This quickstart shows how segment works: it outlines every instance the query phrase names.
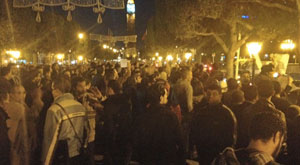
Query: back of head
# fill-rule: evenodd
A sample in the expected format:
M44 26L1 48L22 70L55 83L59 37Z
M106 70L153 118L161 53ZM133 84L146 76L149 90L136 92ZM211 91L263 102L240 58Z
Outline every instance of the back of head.
M219 94L222 94L222 90L220 86L218 84L212 83L212 84L207 86L206 88L206 92L208 90L212 90L210 91L214 90L218 91Z
M193 79L191 83L192 85L193 91L193 95L196 96L203 95L204 93L204 89L203 85L201 81L197 79Z
M77 77L73 77L71 81L71 88L72 90L76 89L76 87L78 84L79 83L86 81L85 78L84 78L80 76L75 76Z
M228 78L227 84L228 90L234 90L238 88L239 86L239 85L236 79L232 78L230 78L229 80Z
M258 93L260 97L264 98L268 98L274 95L274 89L273 82L270 80L261 80L257 85Z
M71 85L70 81L63 76L59 76L53 80L53 88L56 89L60 90L60 92L65 93L69 93L71 90Z
M0 80L0 103L1 103L7 99L8 99L8 94L9 94L11 89L11 85L8 81L4 80Z
M189 75L189 74L191 71L192 70L188 67L182 67L181 71L180 72L182 80L183 79L187 79Z
M107 86L113 90L115 94L119 94L122 93L122 85L116 80L111 80L109 81Z
M232 94L232 104L239 104L243 103L245 99L244 96L244 92L241 90L234 90Z
M9 67L3 67L1 70L1 76L6 76L7 75L11 72L11 68Z
M271 112L264 112L257 114L252 120L249 129L249 136L251 140L261 140L265 142L266 142L272 138L278 132L280 132L281 135L285 135L286 131L286 125L285 121L280 114L281 113Z
M157 81L152 85L148 88L147 93L147 102L151 104L152 105L159 105L161 100L161 96L164 96L167 91L167 85L166 81L162 80L158 81Z
M245 100L250 101L254 101L258 96L258 94L257 87L253 85L251 86L250 86L246 88L244 88L244 94Z

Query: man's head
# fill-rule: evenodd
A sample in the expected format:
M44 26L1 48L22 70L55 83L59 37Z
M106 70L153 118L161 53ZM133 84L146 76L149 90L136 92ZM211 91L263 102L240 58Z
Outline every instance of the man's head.
M274 69L274 65L273 64L270 64L262 66L261 71L261 73L271 78L273 78Z
M108 87L107 91L108 95L113 95L122 93L122 85L116 80L110 80L108 83L107 87Z
M227 83L228 91L230 91L238 89L239 85L236 79L232 78L231 78L229 79L228 79Z
M274 158L278 156L279 153L283 143L286 132L286 125L285 121L279 113L275 112L266 112L258 114L252 119L249 129L250 144L249 147L251 146L255 146L259 148L260 150L263 149L265 153L266 152L273 156Z
M236 89L238 90L234 90L232 94L232 104L242 104L245 100L244 96L244 92L242 90Z
M23 86L21 85L15 85L17 86L13 86L10 93L10 99L20 103L24 103L25 102L26 92Z
M267 99L271 98L274 94L275 93L273 83L271 80L264 80L260 81L257 85L258 93L261 98L265 98Z
M187 80L188 82L192 82L191 81L193 77L193 75L191 69L187 67L184 67L183 69L182 67L181 74L182 79Z
M86 92L86 82L84 78L82 77L78 77L80 76L76 77L73 78L71 83L72 87L73 94L77 96L81 96L85 94Z
M162 80L158 80L160 81L156 81L153 85L151 85L147 92L147 99L150 104L153 105L163 104L167 104L168 100L168 88L167 90L168 85L166 81Z
M1 70L1 76L8 80L10 80L12 78L12 74L11 69L10 67L3 67Z
M9 82L4 80L0 80L0 104L2 103L9 102L9 95L11 88L11 86Z
M206 89L206 91L208 99L208 103L214 105L214 104L218 104L221 103L222 95L221 88L220 86L216 84L211 84L213 85L209 85Z
M113 80L117 80L119 78L118 73L115 69L108 69L106 72L105 77L106 75L106 80L108 81Z
M71 89L71 85L70 81L66 79L62 76L58 76L60 77L55 78L52 83L52 93L54 98L56 98L61 95L65 93L69 93Z
M256 102L258 98L258 94L257 87L253 85L251 86L246 87L248 88L244 88L244 92L245 100L248 101L252 102Z
M240 77L242 85L249 85L251 81L250 76L250 72L248 71L244 71L241 75L241 79Z

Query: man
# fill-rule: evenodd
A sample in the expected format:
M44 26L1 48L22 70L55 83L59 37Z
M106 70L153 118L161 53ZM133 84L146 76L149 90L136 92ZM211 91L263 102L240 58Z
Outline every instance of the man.
M245 91L251 84L250 85L251 81L250 72L249 71L245 71L241 73L241 79L240 77L241 83L241 88L245 93Z
M137 155L137 159L140 164L147 165L185 165L184 152L184 147L183 138L179 122L175 114L166 105L168 101L168 94L166 86L166 82L157 82L148 89L147 95L149 106L146 112L139 117L134 125L135 126L134 133L134 145L133 145Z
M234 165L239 164L243 165L248 164L274 165L278 165L275 160L279 153L285 138L286 132L286 125L285 121L278 113L270 112L262 112L264 113L257 114L252 120L251 124L249 128L249 133L250 141L248 147L237 150L235 152L233 148L227 148L214 160L213 165L224 165L226 161L226 165Z
M192 71L188 68L182 68L181 73L181 77L174 86L174 94L173 92L176 101L178 102L181 107L183 113L183 117L184 116L193 110L193 89L191 85L191 81L193 77Z
M9 102L9 94L10 86L9 82L1 80L0 81L0 149L0 164L7 165L11 164L10 158L11 150L11 144L10 140L8 136L8 132L7 121L9 119L8 115L5 111L4 109L4 105Z
M215 84L213 84L207 87L208 104L209 105L197 111L192 122L191 130L191 134L190 136L192 145L195 145L198 153L198 160L200 164L210 164L217 155L219 153L227 147L234 147L236 140L237 122L235 117L231 110L225 106L221 102L222 95L221 91L221 87Z
M277 81L273 81L274 89L275 93L271 100L274 104L276 108L280 110L287 116L288 110L291 105L288 100L287 100L283 98L281 98L281 87L279 82Z
M237 80L236 80L232 78L230 78L229 80L228 78L227 85L227 92L224 93L222 99L222 103L227 106L230 107L232 106L232 101L235 101L232 98L232 93L239 88L239 84L238 84Z
M76 164L80 164L80 151L84 144L85 140L83 137L84 135L84 129L87 123L86 111L84 106L78 102L74 100L73 95L69 93L71 88L71 85L69 81L61 77L59 77L53 81L52 88L52 93L54 98L54 102L48 110L45 123L44 134L43 148L42 157L42 161L46 164L51 164L52 161L54 165L55 164L64 163ZM56 147L56 151L54 150Z
M267 112L271 111L277 113L285 118L283 113L277 109L276 109L275 105L271 102L271 99L275 92L274 93L274 88L273 84L271 80L261 80L257 86L259 98L257 102L254 105L250 106L243 111L241 115L240 126L241 134L240 138L244 139L244 144L241 144L241 147L246 147L249 141L247 130L253 117L257 114L261 112Z
M8 129L9 127L8 133L12 146L12 155L11 160L12 164L29 164L29 151L30 153L29 141L28 136L29 138L28 130L27 113L28 109L26 109L25 103L25 99L26 93L24 87L20 85L16 85L14 86L13 86L10 92L10 102L3 108L5 109L7 113L9 118L7 121Z
M271 81L273 80L274 66L274 65L270 63L270 64L262 66L261 71L261 73L255 77L254 78L253 82L254 82L255 85L258 85L261 81L266 80L271 80Z
M130 140L132 121L132 111L130 102L130 98L126 95L122 93L122 88L117 80L111 80L108 84L108 98L103 102L104 108L104 126L105 142L104 147L105 145L105 150L107 154L105 158L105 164L111 165L118 164L122 165L123 164L128 164L130 160L131 152Z

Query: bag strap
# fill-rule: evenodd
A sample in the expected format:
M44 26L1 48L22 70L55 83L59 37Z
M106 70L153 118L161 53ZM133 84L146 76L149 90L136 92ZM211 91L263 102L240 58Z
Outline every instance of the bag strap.
M68 120L72 127L76 137L80 142L83 147L84 145L84 144L78 135L76 130L69 116L66 111L60 104L56 103L55 104L59 106L66 116L67 116Z

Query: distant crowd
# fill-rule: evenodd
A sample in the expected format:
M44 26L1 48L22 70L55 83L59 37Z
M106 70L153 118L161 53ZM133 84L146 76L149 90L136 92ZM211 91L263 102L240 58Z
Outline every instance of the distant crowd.
M48 164L93 165L97 164L114 165L127 165L131 164L150 165L184 165L194 161L202 165L251 165L300 164L300 90L294 84L292 78L286 75L280 75L274 79L274 66L270 64L261 67L261 73L252 78L250 72L244 71L240 73L240 79L225 79L224 73L220 71L217 64L213 64L213 69L207 71L203 65L198 63L177 65L164 65L158 68L154 64L140 63L128 63L126 67L122 67L119 63L106 62L101 64L92 63L83 65L59 65L55 63L51 65L23 65L9 64L1 68L0 89L0 165L29 165ZM226 89L219 85L226 80Z

